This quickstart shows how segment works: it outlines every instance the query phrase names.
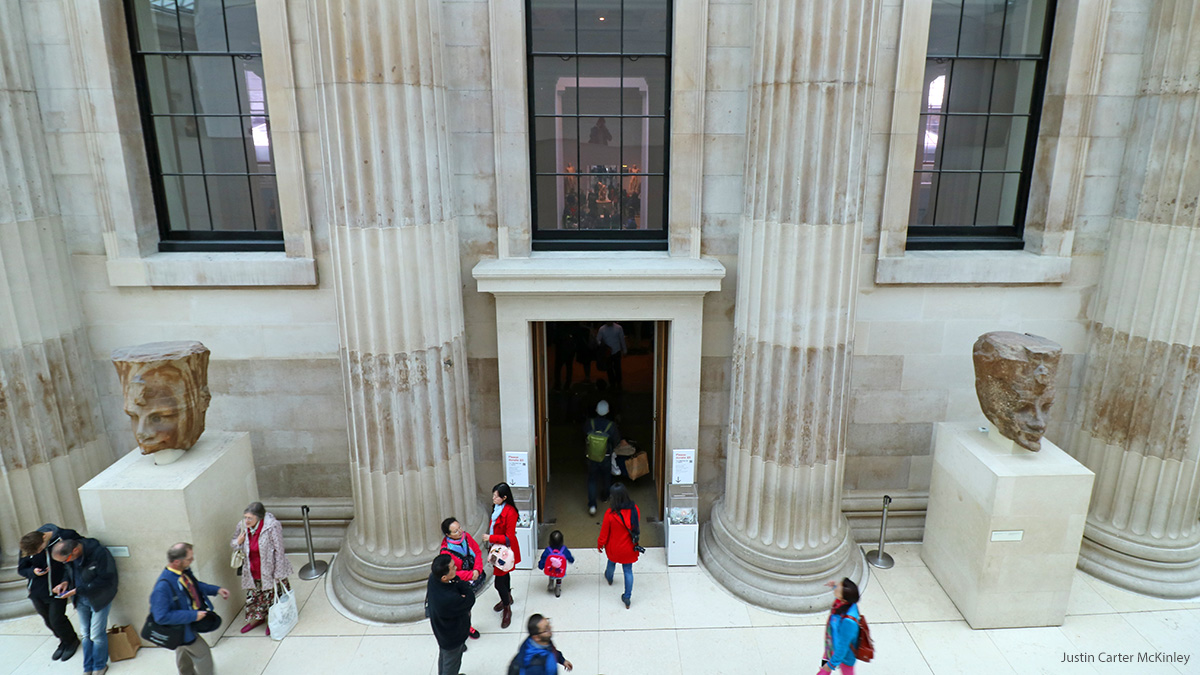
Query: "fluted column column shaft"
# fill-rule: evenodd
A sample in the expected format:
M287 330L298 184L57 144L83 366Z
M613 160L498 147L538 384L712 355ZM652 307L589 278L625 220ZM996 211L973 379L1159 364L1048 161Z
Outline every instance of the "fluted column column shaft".
M15 574L19 536L49 521L85 530L77 488L113 461L99 413L86 333L71 277L66 248L30 64L20 3L1 3L0 8L0 469L0 548L5 566L0 569L0 619L30 612L23 580Z
M716 504L702 544L706 564L733 592L753 602L785 611L811 611L829 603L825 581L840 576L860 577L863 567L840 508L859 250L862 242L862 205L879 0L854 0L833 3L810 0L771 0L757 4L754 74L750 95L746 217L741 231L725 496Z
M438 3L434 0L311 0L313 42L316 46L321 141L325 159L332 251L349 422L355 519L334 568L335 595L352 612L373 620L392 621L422 618L425 578L442 537L440 521L452 514L473 528L484 522L474 478L457 228L452 210Z
M1080 567L1110 582L1140 592L1167 597L1190 597L1200 594L1200 470L1200 226L1196 199L1200 192L1200 112L1200 1L1166 0L1153 5L1132 136L1122 178L1123 188L1112 224L1103 275L1089 312L1090 341L1082 396L1070 452L1097 474L1081 551Z

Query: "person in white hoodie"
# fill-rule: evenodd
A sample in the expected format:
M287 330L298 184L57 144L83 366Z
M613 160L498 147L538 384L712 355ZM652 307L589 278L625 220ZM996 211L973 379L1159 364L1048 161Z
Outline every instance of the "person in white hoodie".
M246 623L240 631L246 633L266 621L269 608L274 601L276 583L281 582L284 588L291 589L287 577L295 571L285 552L281 525L274 515L266 511L262 503L254 502L247 506L231 543L232 548L241 550L244 556L242 571L242 587L246 592ZM265 634L270 635L269 626Z

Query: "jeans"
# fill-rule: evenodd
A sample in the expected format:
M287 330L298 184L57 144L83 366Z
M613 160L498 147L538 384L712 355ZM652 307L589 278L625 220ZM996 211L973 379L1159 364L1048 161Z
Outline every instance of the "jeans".
M631 599L631 594L633 586L633 563L621 563L622 567L624 579L624 587L625 591L623 597ZM616 563L608 559L605 575L606 580L613 582Z
M594 462L588 459L587 494L588 506L593 507L597 505L597 492L602 501L607 501L612 476L611 469L610 456L606 455L602 462Z
M111 603L100 608L93 608L86 598L80 597L76 607L78 617L80 622L81 644L84 659L83 668L84 672L103 670L107 666L108 658L108 641L106 629L107 620L111 607Z
M461 667L462 656L465 650L465 643L455 648L446 649L439 648L439 654L438 675L458 675Z

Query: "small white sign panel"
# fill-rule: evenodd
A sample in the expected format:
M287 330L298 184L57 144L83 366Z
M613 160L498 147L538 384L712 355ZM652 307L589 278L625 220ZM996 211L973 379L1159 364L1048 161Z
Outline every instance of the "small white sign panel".
M506 481L510 486L523 487L529 487L529 475L528 452L505 452L506 474Z
M998 530L994 531L991 531L991 541L996 542L1015 542L1022 541L1023 537L1023 530Z
M678 449L673 451L672 472L672 484L691 484L695 483L695 455L696 451L693 449Z

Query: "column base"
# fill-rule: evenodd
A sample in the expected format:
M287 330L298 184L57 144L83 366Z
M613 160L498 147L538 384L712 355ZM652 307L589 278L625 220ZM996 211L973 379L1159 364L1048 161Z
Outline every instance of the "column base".
M352 522L339 553L335 556L329 572L334 596L353 617L373 622L384 623L412 622L424 619L424 603L431 562L437 551L430 552L420 558L398 559L391 556L379 556L357 544L358 538L355 533L357 522Z
M792 613L809 613L828 610L833 598L832 591L825 585L829 581L848 577L861 586L866 573L866 565L862 552L850 537L850 529L846 518L839 513L836 534L825 545L798 550L765 549L748 541L724 522L722 497L714 504L710 521L701 531L700 558L705 568L730 592L749 603L771 610Z
M1200 597L1200 542L1194 541L1172 548L1135 542L1090 521L1085 527L1078 564L1078 569L1115 586L1144 595L1173 600L1188 600Z

